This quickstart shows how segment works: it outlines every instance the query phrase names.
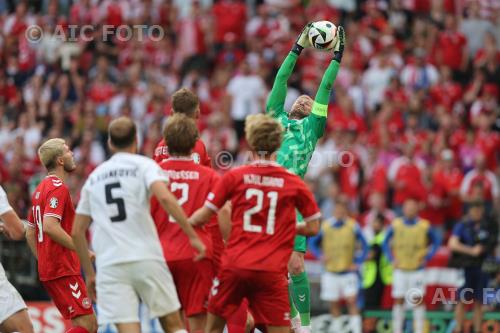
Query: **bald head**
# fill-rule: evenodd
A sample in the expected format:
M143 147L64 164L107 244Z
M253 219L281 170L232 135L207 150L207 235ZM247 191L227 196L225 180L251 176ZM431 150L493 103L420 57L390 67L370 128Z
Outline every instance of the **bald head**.
M130 147L136 143L136 138L137 132L135 123L130 118L126 117L119 117L111 122L109 126L108 132L109 136L109 142L114 148L119 149L125 149Z

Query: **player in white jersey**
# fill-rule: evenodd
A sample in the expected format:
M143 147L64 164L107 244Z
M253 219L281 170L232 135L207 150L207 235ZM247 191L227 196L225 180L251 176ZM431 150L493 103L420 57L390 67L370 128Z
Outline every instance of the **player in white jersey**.
M26 305L18 292L7 279L3 266L0 264L0 332L10 332L33 333L33 327L28 314ZM7 195L0 185L0 231L4 233L9 239L19 240L24 237L24 228L23 224L8 202Z
M179 311L180 305L171 274L166 265L156 228L150 213L150 199L153 194L168 213L172 215L190 240L191 244L198 253L198 259L205 255L205 247L194 230L189 224L186 216L167 186L168 179L163 170L151 159L136 154L137 150L136 127L132 120L121 116L110 123L108 145L114 154L110 159L99 166L91 173L82 189L80 201L77 207L72 235L76 249L86 276L89 295L94 299L97 293L98 324L115 324L120 333L133 333L140 332L140 322L138 314L139 301L144 301L152 318L158 317L165 332L186 333ZM90 261L85 234L92 221L94 225L92 243L96 256L97 277Z

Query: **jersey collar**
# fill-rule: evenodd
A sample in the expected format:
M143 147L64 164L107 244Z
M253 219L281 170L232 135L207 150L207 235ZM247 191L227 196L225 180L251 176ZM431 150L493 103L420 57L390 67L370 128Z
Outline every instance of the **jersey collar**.
M193 161L192 157L191 156L187 157L174 157L170 156L165 160L168 161Z
M268 160L258 159L253 161L249 164L254 165L265 165L280 166L277 162Z

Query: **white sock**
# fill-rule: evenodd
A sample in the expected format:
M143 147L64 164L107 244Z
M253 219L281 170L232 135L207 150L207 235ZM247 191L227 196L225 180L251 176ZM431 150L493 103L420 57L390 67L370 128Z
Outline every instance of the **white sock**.
M392 311L393 327L393 333L401 333L403 332L403 328L405 313L404 306L401 304L394 304L393 307Z
M415 333L423 333L424 331L425 317L426 311L425 306L420 305L414 308L413 312L414 316L414 321Z
M361 316L359 315L350 315L349 318L349 325L352 333L362 333L362 323Z
M342 323L340 318L338 317L331 316L331 324L329 330L329 332L334 333L340 332L341 330L341 325Z
M173 333L188 333L188 331L184 329L180 329L182 330L178 330Z
M301 333L311 333L311 326L302 326L299 331Z
M298 314L297 316L291 319L291 325L294 332L298 332L301 326L301 322L300 317Z

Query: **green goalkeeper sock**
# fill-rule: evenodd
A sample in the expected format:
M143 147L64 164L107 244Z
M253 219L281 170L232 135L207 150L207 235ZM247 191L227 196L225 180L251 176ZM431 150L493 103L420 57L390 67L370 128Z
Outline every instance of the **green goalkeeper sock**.
M300 274L295 276L291 275L292 283L292 295L296 308L300 315L301 321L302 326L310 326L310 286L307 274L305 271Z
M293 294L292 285L290 282L289 287L289 294L290 312L290 318L292 319L296 317L299 314L295 305L294 302L292 294Z

